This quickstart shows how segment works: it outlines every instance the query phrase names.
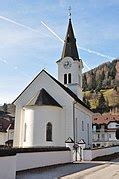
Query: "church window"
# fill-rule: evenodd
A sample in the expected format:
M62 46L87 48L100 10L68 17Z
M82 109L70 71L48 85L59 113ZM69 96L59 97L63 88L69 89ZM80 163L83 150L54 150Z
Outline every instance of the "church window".
M67 74L64 74L64 84L67 84Z
M26 134L27 126L25 122L24 129L24 142L26 142Z
M46 126L46 141L52 141L52 125L49 121Z
M68 76L68 83L71 83L71 73L69 73Z
M84 131L84 121L82 121L82 131Z

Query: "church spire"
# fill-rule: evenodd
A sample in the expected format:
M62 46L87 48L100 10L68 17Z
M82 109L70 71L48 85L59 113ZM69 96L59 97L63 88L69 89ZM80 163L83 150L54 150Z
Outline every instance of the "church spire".
M63 50L61 58L63 59L65 57L70 57L74 59L72 60L79 60L78 49L77 51L76 40L74 34L74 33L71 20L71 10L69 13L69 22L67 31L65 39L64 44Z

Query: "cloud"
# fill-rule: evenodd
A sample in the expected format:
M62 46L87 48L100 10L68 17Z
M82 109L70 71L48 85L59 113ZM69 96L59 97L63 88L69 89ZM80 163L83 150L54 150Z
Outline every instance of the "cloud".
M3 64L7 64L7 60L4 59L0 57L0 62L5 63Z

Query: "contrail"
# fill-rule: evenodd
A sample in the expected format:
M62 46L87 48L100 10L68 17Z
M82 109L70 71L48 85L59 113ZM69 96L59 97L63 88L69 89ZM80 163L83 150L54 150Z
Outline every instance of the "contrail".
M11 23L16 25L27 29L32 31L36 33L39 33L39 31L23 24L17 22L13 20L3 16L0 16L0 19L4 20ZM103 54L99 52L94 51L89 49L87 49L83 47L78 46L78 48L84 51L87 51L88 53L92 53L102 57L104 57L108 59L114 59L115 57L108 56ZM63 39L62 39L49 27L42 21L40 22L56 37L63 43L64 43ZM84 65L90 70L90 66L89 68L88 66L83 60ZM4 60L0 60L1 61L4 63L6 63L6 61Z
M42 21L41 22L42 24L55 36L62 42L64 43L64 39L63 41L55 32Z
M108 56L106 55L96 51L84 48L85 47L78 46L78 48L84 51L87 51L88 53L92 53L97 55L98 56L104 57L108 59L113 59L116 57ZM64 43L64 42L53 30L42 21L40 22L55 36L62 42ZM89 69L90 69L85 63L84 61L85 66Z
M55 32L42 21L41 22L42 24L55 36L63 43L64 43L64 40L59 37ZM92 70L91 69L83 60L84 65L86 66L88 70Z
M25 28L34 32L38 32L36 33L40 32L30 27L17 22L13 20L3 16L0 16L0 19L4 20L11 23L21 27Z
M81 47L77 47L84 51L86 51L90 53L96 54L98 56L104 57L109 59L113 59L117 57L108 56L96 51L88 49L85 48L80 46Z

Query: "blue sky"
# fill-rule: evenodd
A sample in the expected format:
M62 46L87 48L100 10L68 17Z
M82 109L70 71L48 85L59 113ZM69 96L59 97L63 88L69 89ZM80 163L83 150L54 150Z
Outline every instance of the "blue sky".
M4 0L6 1L0 0L0 104L6 102L8 103L13 101L17 96L38 73L44 68L50 73L57 78L57 66L55 62L60 58L63 46L62 42L51 33L41 22L42 21L50 27L54 31L55 31L60 38L64 39L66 32L68 21L68 9L70 5L72 9L72 21L78 46L81 47L99 52L108 56L110 56L110 59L93 53L79 49L80 56L90 68L96 67L100 64L110 60L119 56L119 0L59 0ZM11 22L4 19L7 18L26 26L21 26Z

